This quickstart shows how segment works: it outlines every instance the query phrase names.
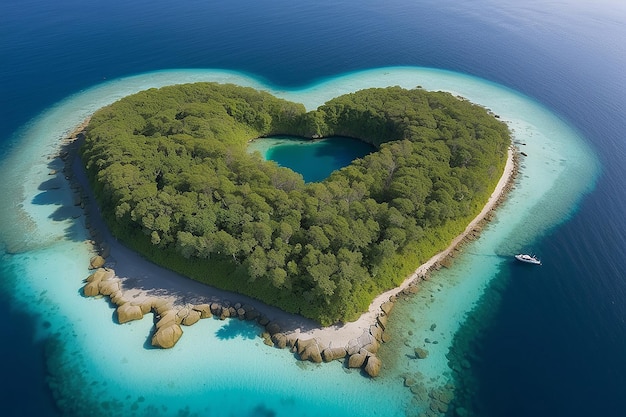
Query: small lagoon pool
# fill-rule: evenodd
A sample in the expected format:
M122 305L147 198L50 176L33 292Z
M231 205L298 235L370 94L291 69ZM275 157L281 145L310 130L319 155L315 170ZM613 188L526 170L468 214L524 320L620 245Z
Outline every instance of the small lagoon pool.
M256 139L248 145L248 152L253 153L258 151L264 159L274 161L279 165L290 169L302 175L306 182L319 182L329 177L332 172L347 166L354 160L365 156L375 151L375 147L357 139L342 137L330 137L318 140L311 140L290 136L276 136Z

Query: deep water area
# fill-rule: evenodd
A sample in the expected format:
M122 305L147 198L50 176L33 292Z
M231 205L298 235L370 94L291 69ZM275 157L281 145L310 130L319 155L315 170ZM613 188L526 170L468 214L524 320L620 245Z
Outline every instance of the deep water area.
M7 385L0 393L2 416L208 416L215 415L268 416L416 416L433 414L430 393L443 389L453 394L447 410L435 415L518 416L554 416L621 415L626 407L626 323L626 272L625 169L626 93L626 6L619 2L480 0L471 3L451 0L307 2L267 1L216 2L147 0L94 2L7 0L0 14L0 179L0 311L4 317L1 371ZM266 347L254 326L205 320L188 329L175 350L146 349L146 341L153 323L148 319L122 325L115 323L114 310L105 300L82 298L80 290L91 254L83 219L71 209L71 195L62 176L50 173L59 169L59 142L96 109L141 89L204 79L262 88L312 109L334 96L366 87L393 85L449 91L488 107L509 123L522 157L519 176L512 193L478 240L463 247L450 266L432 274L416 295L397 303L391 326L394 338L383 349L384 367L379 378L369 379L336 363L319 365L298 362L290 352ZM519 252L537 253L544 262L539 268L516 263L511 256Z

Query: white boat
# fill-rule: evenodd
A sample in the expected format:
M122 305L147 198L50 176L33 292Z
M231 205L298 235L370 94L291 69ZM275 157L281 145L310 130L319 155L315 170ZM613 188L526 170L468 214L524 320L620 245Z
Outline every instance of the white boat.
M523 262L537 265L541 265L541 261L535 256L530 255L526 254L518 254L514 256L517 260Z

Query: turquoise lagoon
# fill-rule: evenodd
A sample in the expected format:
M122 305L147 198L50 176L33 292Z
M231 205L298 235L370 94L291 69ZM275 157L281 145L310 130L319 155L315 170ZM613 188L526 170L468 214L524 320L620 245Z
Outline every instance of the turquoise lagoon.
M10 279L2 284L12 291L12 307L38 317L37 340L48 340L47 362L52 390L63 415L176 416L236 415L241 416L399 416L420 414L429 404L416 400L403 383L403 375L411 374L427 388L445 385L452 377L446 358L452 339L470 311L478 304L487 285L513 253L527 249L527 245L574 213L583 195L593 189L600 169L595 155L575 130L544 107L519 93L481 79L447 71L409 67L392 67L340 75L297 90L285 90L239 73L217 70L173 70L154 72L113 80L78 93L50 108L25 126L13 137L14 146L0 168L2 177L0 209L6 215L2 238L2 264ZM394 340L381 354L385 359L382 375L371 380L337 362L319 365L298 362L291 352L268 347L256 336L259 330L248 323L207 319L185 329L181 341L171 350L149 349L148 339L153 322L148 318L122 325L115 324L113 308L103 299L86 299L79 294L83 279L88 275L87 264L91 255L83 218L71 210L72 193L64 179L50 170L62 167L57 155L61 139L97 109L127 95L148 88L197 81L228 82L263 89L279 97L303 103L309 110L336 96L364 88L395 85L448 91L489 108L509 124L519 150L529 155L521 158L521 171L511 195L477 241L465 247L451 268L435 272L419 294L399 308L393 318ZM414 347L427 347L430 356L420 361L410 357Z
M342 137L331 137L319 140L309 140L296 137L278 136L254 140L248 146L248 152L252 153L258 151L264 159L274 161L280 166L289 168L301 174L306 182L319 182L328 177L332 172L348 165L354 160L375 151L374 147L357 139Z

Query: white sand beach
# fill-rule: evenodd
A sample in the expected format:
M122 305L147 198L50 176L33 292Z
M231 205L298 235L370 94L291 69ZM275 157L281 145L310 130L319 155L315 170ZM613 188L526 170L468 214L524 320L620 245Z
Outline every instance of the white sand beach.
M481 212L469 223L464 232L455 238L446 249L438 253L416 269L414 273L407 277L399 287L385 292L376 297L369 306L368 311L363 313L357 320L345 324L326 327L318 327L313 329L299 328L292 332L299 337L319 339L324 346L339 346L347 344L350 340L358 337L374 323L381 310L381 306L391 298L405 289L418 278L423 276L432 268L439 263L461 244L467 235L475 230L486 217L501 201L514 176L515 171L514 154L515 150L512 146L508 152L507 161L502 175L496 187Z
M464 232L455 238L445 250L438 253L416 269L414 273L407 277L400 286L382 293L373 300L368 309L356 321L324 327L312 320L286 312L244 295L222 290L197 282L154 264L123 245L109 233L97 206L92 203L89 207L90 228L97 232L101 241L109 250L106 266L114 270L117 277L122 278L122 288L125 298L141 303L155 297L163 298L178 308L205 303L238 303L250 305L274 322L280 325L281 330L285 335L305 339L315 338L321 346L346 346L351 340L357 338L375 324L383 303L406 288L417 279L423 276L459 246L468 234L477 230L479 225L502 199L515 171L514 154L515 150L512 145L508 151L507 161L500 180L481 212L469 223ZM84 172L81 160L76 156L72 162L72 171L76 182L88 197L88 201L95 201ZM85 126L85 122L69 136L75 136Z

